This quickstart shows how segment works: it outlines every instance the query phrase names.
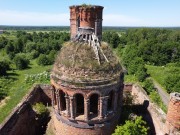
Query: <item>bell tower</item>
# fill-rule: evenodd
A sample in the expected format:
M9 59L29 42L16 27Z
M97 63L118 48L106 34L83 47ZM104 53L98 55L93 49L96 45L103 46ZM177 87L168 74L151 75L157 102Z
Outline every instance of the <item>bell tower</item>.
M79 30L79 28L93 28L95 34L99 39L100 41L102 38L102 20L103 8L105 7L94 5L80 5L76 6L70 6L70 23L71 39L75 38Z
M112 51L109 47L108 43L101 42L102 34L102 12L103 8L102 6L86 5L80 5L76 6L70 6L70 17L71 37L71 41L65 43L61 49L59 55L58 55L51 72L51 78L52 104L54 112L52 118L54 123L54 128L58 134L67 135L111 135L114 131L119 119L122 106L123 92L123 71L118 59L114 56Z

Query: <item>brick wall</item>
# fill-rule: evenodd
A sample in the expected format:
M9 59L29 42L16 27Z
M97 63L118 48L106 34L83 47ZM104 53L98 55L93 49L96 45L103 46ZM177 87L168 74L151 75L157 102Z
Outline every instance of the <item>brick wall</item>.
M142 105L146 102L148 102L148 105L147 110L149 113L151 117L155 131L157 135L164 135L166 132L166 124L165 126L166 115L158 106L151 102L147 94L144 89L140 86L136 84L133 84L132 87L132 96L133 94L136 98L135 99L135 104L142 104Z
M175 132L176 130L180 130L180 93L171 93L170 96L170 101L168 106L167 121L166 119L167 128L169 133Z
M70 6L70 24L71 38L74 38L77 33L78 27L89 27L94 28L95 32L95 33L99 38L100 40L102 36L102 15L103 7L101 6L92 6L88 7L78 6Z
M37 102L43 102L44 105L51 105L51 101L49 97L46 95L50 95L49 88L50 90L50 86L48 85L37 85L30 90L30 91L14 109L14 110L6 119L0 126L0 135L32 135L39 134L39 130L38 127L39 125L35 118L36 116L36 114L32 109L31 105L35 104Z
M52 118L53 123L54 127L55 134L58 135L111 135L114 131L115 128L117 124L117 120L113 121L112 121L109 123L105 123L104 126L100 127L96 127L91 129L77 128L76 128L72 126L70 126L61 122L60 120L59 122L55 115L53 115Z

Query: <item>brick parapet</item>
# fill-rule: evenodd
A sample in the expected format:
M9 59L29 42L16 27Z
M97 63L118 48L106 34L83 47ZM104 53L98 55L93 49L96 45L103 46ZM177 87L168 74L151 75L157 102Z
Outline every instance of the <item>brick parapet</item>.
M118 122L118 117L116 117L111 121L105 122L107 123L98 124L94 124L90 125L86 124L82 125L76 124L69 121L63 121L58 118L54 115L55 116L52 116L53 123L56 134L71 135L85 135L83 134L90 135L109 135L113 133L116 126Z
M132 84L132 94L135 98L134 99L134 104L137 105L144 105L145 102L148 102L147 110L148 112L151 116L152 122L155 129L155 133L152 134L159 134L157 135L165 134L166 132L166 124L165 126L166 115L162 110L162 109L158 107L155 103L152 102L144 89L138 84ZM126 85L125 83L125 87L126 89ZM128 83L128 87L130 87L129 85Z
M171 93L170 96L170 101L168 107L167 120L166 122L168 126L169 124L169 128L170 127L172 128L168 130L174 130L172 129L173 127L175 131L175 129L180 129L180 93Z

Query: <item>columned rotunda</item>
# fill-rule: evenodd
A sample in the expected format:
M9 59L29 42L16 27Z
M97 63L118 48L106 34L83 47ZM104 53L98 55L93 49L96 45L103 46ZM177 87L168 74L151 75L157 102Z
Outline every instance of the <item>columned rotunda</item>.
M76 36L73 37L72 40L64 44L58 56L57 57L51 73L52 97L52 103L54 110L54 115L53 119L55 127L57 134L68 135L84 135L85 133L88 135L110 135L114 130L118 122L120 115L122 103L123 87L123 74L122 69L117 59L114 55L108 44L104 42L100 42L99 38L102 34L102 31L96 27L96 31L101 31L95 33L92 23L96 23L89 19L84 19L88 17L84 15L91 15L87 18L94 18L97 21L98 15L90 17L96 14L98 9L102 11L103 7L99 6L71 6L70 8L71 14L77 14L75 15L79 16L77 11L82 11L79 13L85 12L78 21L82 27L77 28ZM74 7L75 8L74 13L72 13ZM71 28L74 27L72 23ZM100 28L102 27L102 22ZM76 22L75 20L72 21Z

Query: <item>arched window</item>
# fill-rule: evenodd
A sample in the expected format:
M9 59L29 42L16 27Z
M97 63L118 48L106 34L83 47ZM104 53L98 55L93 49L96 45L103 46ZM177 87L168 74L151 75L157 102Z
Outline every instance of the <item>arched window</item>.
M114 96L114 91L113 90L107 95L109 96L108 101L108 108L107 109L108 111L113 110L113 106Z
M75 95L76 103L76 116L83 115L84 115L84 98L82 94L77 94Z
M91 117L97 117L98 115L98 101L99 95L97 94L93 94L92 96L91 94L90 101L90 113Z
M65 94L61 89L59 93L60 95L59 94L60 98L60 103L61 101L60 106L61 104L60 108L61 106L61 111L67 110L66 109L66 103Z

